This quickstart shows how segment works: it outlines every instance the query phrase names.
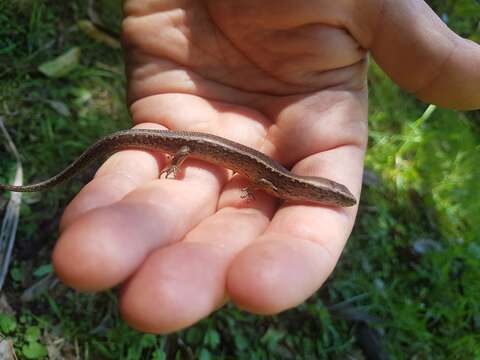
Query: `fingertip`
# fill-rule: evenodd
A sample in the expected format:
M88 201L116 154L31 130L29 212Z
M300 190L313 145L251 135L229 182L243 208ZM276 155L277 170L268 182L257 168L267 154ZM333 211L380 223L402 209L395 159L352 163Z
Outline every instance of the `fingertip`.
M92 210L80 217L63 232L56 244L52 256L52 260L56 273L63 282L78 290L91 291L97 291L110 288L125 280L139 265L152 245L147 236L149 232L153 233L156 229L140 228L130 226L141 217L148 218L149 210L147 206L142 206L142 214L134 204L117 204L110 206Z
M165 334L182 329L191 325L208 315L224 302L224 282L223 261L212 247L204 244L186 243L179 243L167 248L159 249L149 256L138 272L125 285L122 291L120 302L120 310L125 321L137 330L160 334Z
M87 234L78 230L82 225L78 222L62 234L55 247L52 254L52 262L56 273L60 280L69 286L79 291L98 291L107 289L116 285L123 276L119 272L121 259L118 259L118 252L111 252L115 249L108 249L105 242L101 240L97 241Z
M333 269L332 260L329 253L319 244L303 239L274 239L270 238L256 242L247 248L235 258L230 268L227 279L227 291L233 302L241 308L253 313L266 315L275 314L298 305L304 301L320 287Z
M122 290L119 303L119 308L122 318L126 322L133 328L139 331L144 332L165 335L183 328L191 324L188 320L190 317L187 311L179 304L176 291L169 291L169 286L158 287L154 286L139 292L138 286L134 280L125 284Z

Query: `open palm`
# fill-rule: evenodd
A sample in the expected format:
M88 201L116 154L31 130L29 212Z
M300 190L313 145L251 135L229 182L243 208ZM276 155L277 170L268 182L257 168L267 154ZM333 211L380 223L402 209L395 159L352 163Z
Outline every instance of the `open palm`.
M220 135L264 152L300 174L326 177L344 184L358 197L360 193L364 153L367 141L368 94L366 76L369 51L394 80L423 99L452 107L471 108L480 105L480 75L472 69L480 62L479 47L454 35L422 1L364 1L222 0L210 1L188 0L126 0L125 4L124 45L126 51L130 109L137 127L198 131ZM130 149L113 155L70 204L62 220L62 233L53 255L56 270L64 281L77 289L98 291L122 283L121 310L128 323L141 330L162 333L176 330L194 323L223 305L227 299L252 312L264 314L276 313L299 304L318 289L333 270L353 226L357 208L337 208L287 203L283 204L260 192L252 203L239 196L246 180L212 164L187 159L180 180L157 178L167 160L163 155Z

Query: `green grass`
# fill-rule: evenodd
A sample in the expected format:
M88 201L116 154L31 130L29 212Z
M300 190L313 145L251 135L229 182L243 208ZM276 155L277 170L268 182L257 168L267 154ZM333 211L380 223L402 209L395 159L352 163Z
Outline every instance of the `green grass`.
M83 179L44 194L26 196L21 210L22 216L12 267L3 294L13 310L12 314L0 313L0 333L12 339L19 358L43 359L46 351L59 351L65 358L75 355L83 359L154 359L177 358L224 359L363 358L368 351L378 352L380 348L393 359L480 359L480 242L480 191L477 184L480 179L480 116L429 107L402 92L373 65L371 70L370 147L366 162L367 177L356 227L336 270L324 287L303 305L274 317L260 317L248 314L229 305L194 327L166 337L139 333L129 328L118 316L115 291L92 295L77 293L54 281L48 266L62 208L80 187ZM77 21L87 19L86 1L0 1L0 110L23 157L26 178L30 180L46 178L67 163L100 135L129 125L125 103L122 53L92 39L77 26ZM463 35L478 40L478 3L472 0L432 2L440 14L448 14L450 25ZM67 74L58 78L47 77L38 70L39 66L74 48L80 48L79 63ZM118 32L119 0L105 0L96 2L100 14L112 33ZM13 159L0 148L0 163L0 181L5 182L14 169ZM32 284L49 291L32 294Z

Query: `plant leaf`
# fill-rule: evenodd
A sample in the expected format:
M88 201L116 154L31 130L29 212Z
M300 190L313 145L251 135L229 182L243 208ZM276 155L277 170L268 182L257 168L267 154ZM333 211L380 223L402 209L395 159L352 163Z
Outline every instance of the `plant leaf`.
M74 47L63 54L52 60L47 62L42 63L38 68L38 70L48 77L55 78L59 78L64 76L71 72L75 67L79 64L81 51L79 47Z

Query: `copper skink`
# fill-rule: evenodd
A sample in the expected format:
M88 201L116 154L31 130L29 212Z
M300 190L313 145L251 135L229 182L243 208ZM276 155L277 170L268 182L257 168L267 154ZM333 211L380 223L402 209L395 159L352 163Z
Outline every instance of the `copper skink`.
M0 190L8 190L16 192L34 192L48 189L72 177L92 162L97 159L123 149L134 149L157 150L173 155L172 164L165 171L167 177L171 174L176 175L183 160L188 157L199 159L230 169L248 178L253 183L245 191L248 196L253 196L253 190L262 190L269 194L282 199L321 204L321 205L346 207L355 205L357 201L348 188L341 184L325 178L295 175L279 163L259 151L221 137L205 133L163 130L139 129L130 129L116 132L102 138L89 147L72 163L58 174L44 181L29 185L19 186L0 184Z

